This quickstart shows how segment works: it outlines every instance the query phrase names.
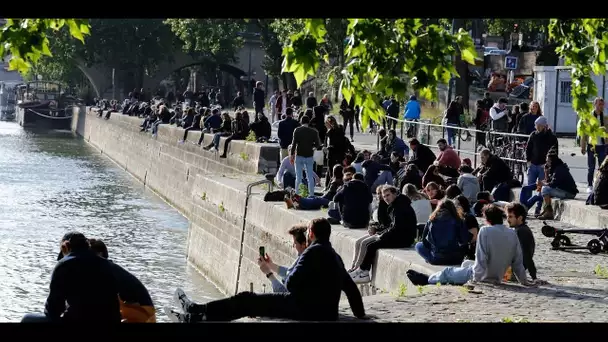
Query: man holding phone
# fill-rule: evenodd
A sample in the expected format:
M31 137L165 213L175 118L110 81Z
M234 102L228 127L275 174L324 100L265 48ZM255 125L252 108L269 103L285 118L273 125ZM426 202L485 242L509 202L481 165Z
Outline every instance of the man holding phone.
M299 257L292 271L285 279L285 286L289 292L258 294L250 292L243 292L231 297L202 304L193 303L179 288L176 292L177 300L185 313L176 312L170 309L166 309L169 317L174 321L186 323L193 323L205 321L230 321L245 317L259 317L280 318L307 321L336 321L339 317L339 303L342 291L346 294L354 315L358 318L365 318L365 312L360 292L356 285L346 271L342 260L332 247L329 240L331 232L331 225L326 218L317 218L310 222L307 230L309 245ZM267 274L268 278L273 274Z
M285 293L289 292L285 286L285 280L287 279L288 275L292 273L295 266L298 262L300 255L303 253L307 246L307 242L306 235L307 227L304 223L299 225L296 225L289 229L289 233L293 239L293 246L296 250L298 254L298 257L295 261L289 268L284 266L279 266L274 263L268 254L264 252L264 247L260 247L260 257L257 261L261 271L266 275L269 275L268 278L271 282L274 293ZM281 277L281 281L276 277L275 273Z

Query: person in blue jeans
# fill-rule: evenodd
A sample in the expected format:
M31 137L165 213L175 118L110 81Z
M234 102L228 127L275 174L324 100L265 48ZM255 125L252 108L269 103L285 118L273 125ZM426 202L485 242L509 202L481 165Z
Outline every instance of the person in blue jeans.
M539 181L543 181L545 178L545 173L544 166L548 152L553 148L557 154L558 148L558 140L554 133L548 129L547 119L543 116L539 116L535 121L536 130L530 134L526 148L526 158L528 167L527 176L528 180L527 185L535 185Z
M290 151L290 159L295 168L296 178L296 191L299 192L303 177L303 171L305 170L307 175L314 175L314 150L321 147L321 143L318 132L315 128L309 127L310 119L307 115L302 117L301 125L294 130L291 150ZM309 194L314 194L315 181L314 177L307 177Z

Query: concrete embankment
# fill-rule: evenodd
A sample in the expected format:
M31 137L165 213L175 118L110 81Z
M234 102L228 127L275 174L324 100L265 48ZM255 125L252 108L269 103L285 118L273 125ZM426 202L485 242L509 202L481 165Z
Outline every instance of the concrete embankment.
M181 211L190 221L188 248L188 260L228 295L234 292L239 277L239 290L248 290L252 282L256 291L270 290L267 279L261 274L256 263L259 246L264 246L276 263L291 264L295 257L291 239L286 230L294 224L306 222L313 218L327 216L325 211L302 211L288 210L282 202L264 202L263 197L267 190L267 186L254 187L248 202L247 217L244 217L248 184L264 179L261 173L275 173L278 165L279 151L276 145L236 141L231 142L228 158L222 160L216 153L205 151L199 146L192 143L197 141L200 133L191 131L185 144L177 144L184 131L171 126L160 126L157 138L140 131L141 119L113 113L108 120L97 117L95 109L82 108L74 117L73 129L88 142ZM384 291L395 291L408 281L405 272L410 268L425 272L431 272L439 268L425 264L413 249L383 250L378 253L378 267L374 267L374 288ZM351 230L338 225L333 225L332 244L347 264L351 262L356 240L367 233L363 230ZM239 276L239 257L242 241L242 257ZM205 135L205 143L209 143L212 135Z
M313 218L327 216L325 211L304 211L288 210L283 203L262 201L268 188L263 186L253 187L245 217L248 184L264 179L262 173L275 173L280 159L277 145L237 141L231 142L228 158L222 159L215 153L206 151L192 142L198 141L200 132L190 132L186 144L177 144L183 135L183 130L167 125L160 125L157 138L139 131L142 119L113 113L108 120L97 117L96 111L84 107L74 116L73 130L143 183L181 211L190 221L188 245L188 260L228 295L234 293L239 278L238 290L248 290L252 282L256 291L270 290L268 282L257 266L258 247L263 245L277 263L289 265L293 262L295 255L287 229L294 224L305 222ZM408 283L405 271L412 269L427 273L436 272L444 267L427 265L412 248L395 250L382 250L378 252L377 267L373 268L374 289L391 292L404 288ZM333 225L332 243L347 265L351 262L356 240L367 233L363 230L351 230L338 225ZM579 201L555 202L562 219L569 222L580 220ZM206 134L204 142L208 144L213 136ZM584 218L593 217L605 217L598 213L594 216L586 214ZM414 286L407 286L411 291L416 291ZM371 290L364 287L364 292ZM242 249L242 260L239 256Z

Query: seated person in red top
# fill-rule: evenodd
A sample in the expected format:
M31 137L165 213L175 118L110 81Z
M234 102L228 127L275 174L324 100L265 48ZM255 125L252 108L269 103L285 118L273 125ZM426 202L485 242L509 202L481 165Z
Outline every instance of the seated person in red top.
M444 139L440 139L436 142L440 152L435 162L435 165L439 166L439 172L443 175L450 177L458 177L459 175L458 170L461 164L461 160L458 155L456 151L446 143L448 142Z

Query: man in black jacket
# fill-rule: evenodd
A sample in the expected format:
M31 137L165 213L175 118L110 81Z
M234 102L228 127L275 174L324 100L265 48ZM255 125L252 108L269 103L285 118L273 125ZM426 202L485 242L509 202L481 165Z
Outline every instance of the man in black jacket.
M410 147L413 152L413 156L409 159L408 164L412 164L416 165L421 172L425 173L430 165L432 165L436 159L435 155L430 148L426 146L421 144L416 138L410 140Z
M255 114L262 113L263 115L263 111L265 104L265 93L263 89L263 83L259 81L258 81L255 88L253 92L253 99L255 111Z
M292 143L293 137L293 133L296 128L300 126L300 124L297 120L293 119L293 108L286 108L286 118L279 121L278 126L277 135L279 140L279 144L281 149L280 152L281 160L288 156L289 151L288 150L289 145Z
M124 320L129 323L156 323L156 311L150 295L147 289L139 279L127 270L109 260L109 255L107 247L103 241L96 239L89 239L90 247L92 251L100 257L109 261L112 266L118 287L118 292L121 308L121 313Z
M329 240L332 225L324 218L312 219L308 227L308 233L309 247L300 255L294 268L285 280L285 285L289 293L273 293L257 294L250 292L243 292L229 298L213 301L206 304L195 304L182 294L179 298L184 314L168 310L169 317L177 321L191 323L205 321L230 321L244 317L258 317L281 318L309 321L334 321L339 318L338 308L342 290L346 294L354 315L359 318L365 318L365 313L360 292L346 271L341 257L335 252ZM269 272L266 277L271 277L273 273Z
M386 184L382 189L382 196L384 201L389 205L388 210L388 214L391 222L389 227L380 237L378 241L370 243L365 254L363 261L358 269L352 272L351 276L356 283L365 283L371 281L370 276L370 270L376 258L377 250L385 248L403 248L410 247L413 243L415 239L417 230L417 222L416 215L411 205L410 199L406 196L400 193L398 188Z
M375 193L377 187L386 184L393 184L393 178L392 169L390 165L385 164L381 163L381 157L377 154L373 154L370 159L362 162L361 166L364 172L364 180L369 189L370 193Z
M347 228L367 228L371 217L370 209L370 205L373 200L373 197L368 187L362 180L353 179L346 182L338 191L332 200L339 206L343 225Z
M309 94L306 100L306 108L308 109L312 109L318 105L318 103L316 97L315 97L313 92L309 92Z
M485 149L480 152L480 158L483 165L479 167L472 173L480 178L481 191L486 191L490 192L494 191L493 195L496 201L509 201L509 196L508 191L510 188L510 183L513 179L513 174L510 168L502 159L497 156L492 154L488 149Z
M118 287L112 265L106 260L99 257L90 250L89 242L83 234L76 232L70 232L63 236L61 243L61 250L58 256L58 262L53 271L50 284L50 289L45 306L45 314L27 314L21 322L56 322L110 324L122 322L118 298Z
M529 137L526 149L526 158L528 166L527 177L527 185L535 185L537 181L541 181L545 179L544 170L544 166L548 152L551 148L555 149L557 154L558 146L558 140L554 133L547 128L547 120L545 116L540 116L535 120L536 131L532 132Z

